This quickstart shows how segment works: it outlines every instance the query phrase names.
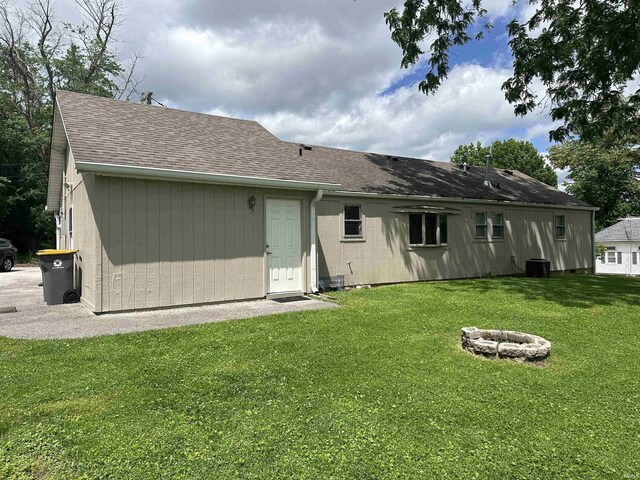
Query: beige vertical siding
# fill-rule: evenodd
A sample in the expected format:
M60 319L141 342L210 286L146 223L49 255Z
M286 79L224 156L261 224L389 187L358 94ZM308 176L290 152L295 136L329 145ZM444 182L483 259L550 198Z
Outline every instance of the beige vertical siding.
M440 247L410 247L408 240L408 213L400 213L393 207L430 204L424 201L376 200L329 196L318 203L319 271L321 277L344 275L346 285L369 284L513 274L519 272L511 263L512 254L517 265L524 269L526 259L537 257L549 258L553 270L566 270L592 268L591 211L586 211L523 207L500 207L455 203L436 205L460 211L448 216L448 245ZM475 238L475 211L504 212L505 230L504 239L484 240ZM341 213L344 203L362 205L364 220L364 241L345 241L342 237ZM566 215L566 240L556 240L554 233L555 213Z
M96 186L100 203L94 207L101 211L98 230L101 247L101 298L99 312L184 305L263 297L265 293L265 257L264 200L269 197L300 198L302 207L302 276L307 280L309 233L308 208L312 193L293 191L121 178L98 176ZM257 202L253 210L248 207L248 200L253 194Z
M91 310L95 308L96 295L97 257L96 253L99 249L97 242L97 225L93 210L95 190L95 176L90 174L80 174L76 172L72 151L67 147L64 175L63 181L70 184L70 188L62 187L62 196L61 213L64 219L69 219L69 208L73 205L73 247L79 250L75 263L75 287L81 295L82 300ZM69 223L65 220L60 242L60 248L65 249L70 248Z

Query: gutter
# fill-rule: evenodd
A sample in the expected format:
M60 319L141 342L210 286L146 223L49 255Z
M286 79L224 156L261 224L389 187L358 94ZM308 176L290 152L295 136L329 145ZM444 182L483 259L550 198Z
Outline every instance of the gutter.
M349 197L380 199L392 199L422 201L473 204L483 204L509 206L529 207L572 210L593 211L599 211L600 207L588 206L565 205L559 204L531 203L505 200L496 200L457 198L438 197L421 195L391 194L386 194L359 192L340 191L333 191L327 192L327 196L334 196L338 197L342 196Z
M317 236L316 213L316 205L323 197L323 189L318 189L317 193L310 203L310 263L311 285L311 292L315 294L319 293L318 282L317 263L318 265L317 248Z
M209 173L203 172L151 167L144 167L125 165L76 161L76 169L80 172L99 174L110 176L131 177L149 179L181 181L229 185L248 185L252 186L302 190L327 190L334 191L339 189L342 185L328 183L279 179L271 178Z

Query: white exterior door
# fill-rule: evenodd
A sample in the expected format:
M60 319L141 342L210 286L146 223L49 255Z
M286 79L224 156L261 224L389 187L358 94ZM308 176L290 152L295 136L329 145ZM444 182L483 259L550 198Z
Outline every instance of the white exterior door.
M267 293L297 292L302 291L301 276L301 229L300 204L299 200L267 199L266 204L266 243L268 278L267 283Z

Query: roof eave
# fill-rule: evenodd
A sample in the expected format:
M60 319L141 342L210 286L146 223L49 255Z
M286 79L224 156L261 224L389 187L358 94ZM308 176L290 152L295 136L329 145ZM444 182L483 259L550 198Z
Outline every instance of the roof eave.
M67 144L68 144L67 135L59 105L56 97L54 104L50 149L49 170L47 192L47 198L45 210L54 212L59 209L61 204L62 186Z
M289 180L261 177L244 176L172 169L91 162L75 161L76 169L80 172L91 173L108 176L128 177L161 180L180 181L227 185L244 185L268 188L303 190L316 190L335 191L341 188L340 184L307 181Z

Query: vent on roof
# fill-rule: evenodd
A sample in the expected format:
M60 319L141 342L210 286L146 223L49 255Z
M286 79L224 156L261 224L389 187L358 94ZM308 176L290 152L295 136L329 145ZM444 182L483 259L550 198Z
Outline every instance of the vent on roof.
M303 150L311 151L313 147L302 144L300 144L299 147L299 156L302 156L303 152Z

